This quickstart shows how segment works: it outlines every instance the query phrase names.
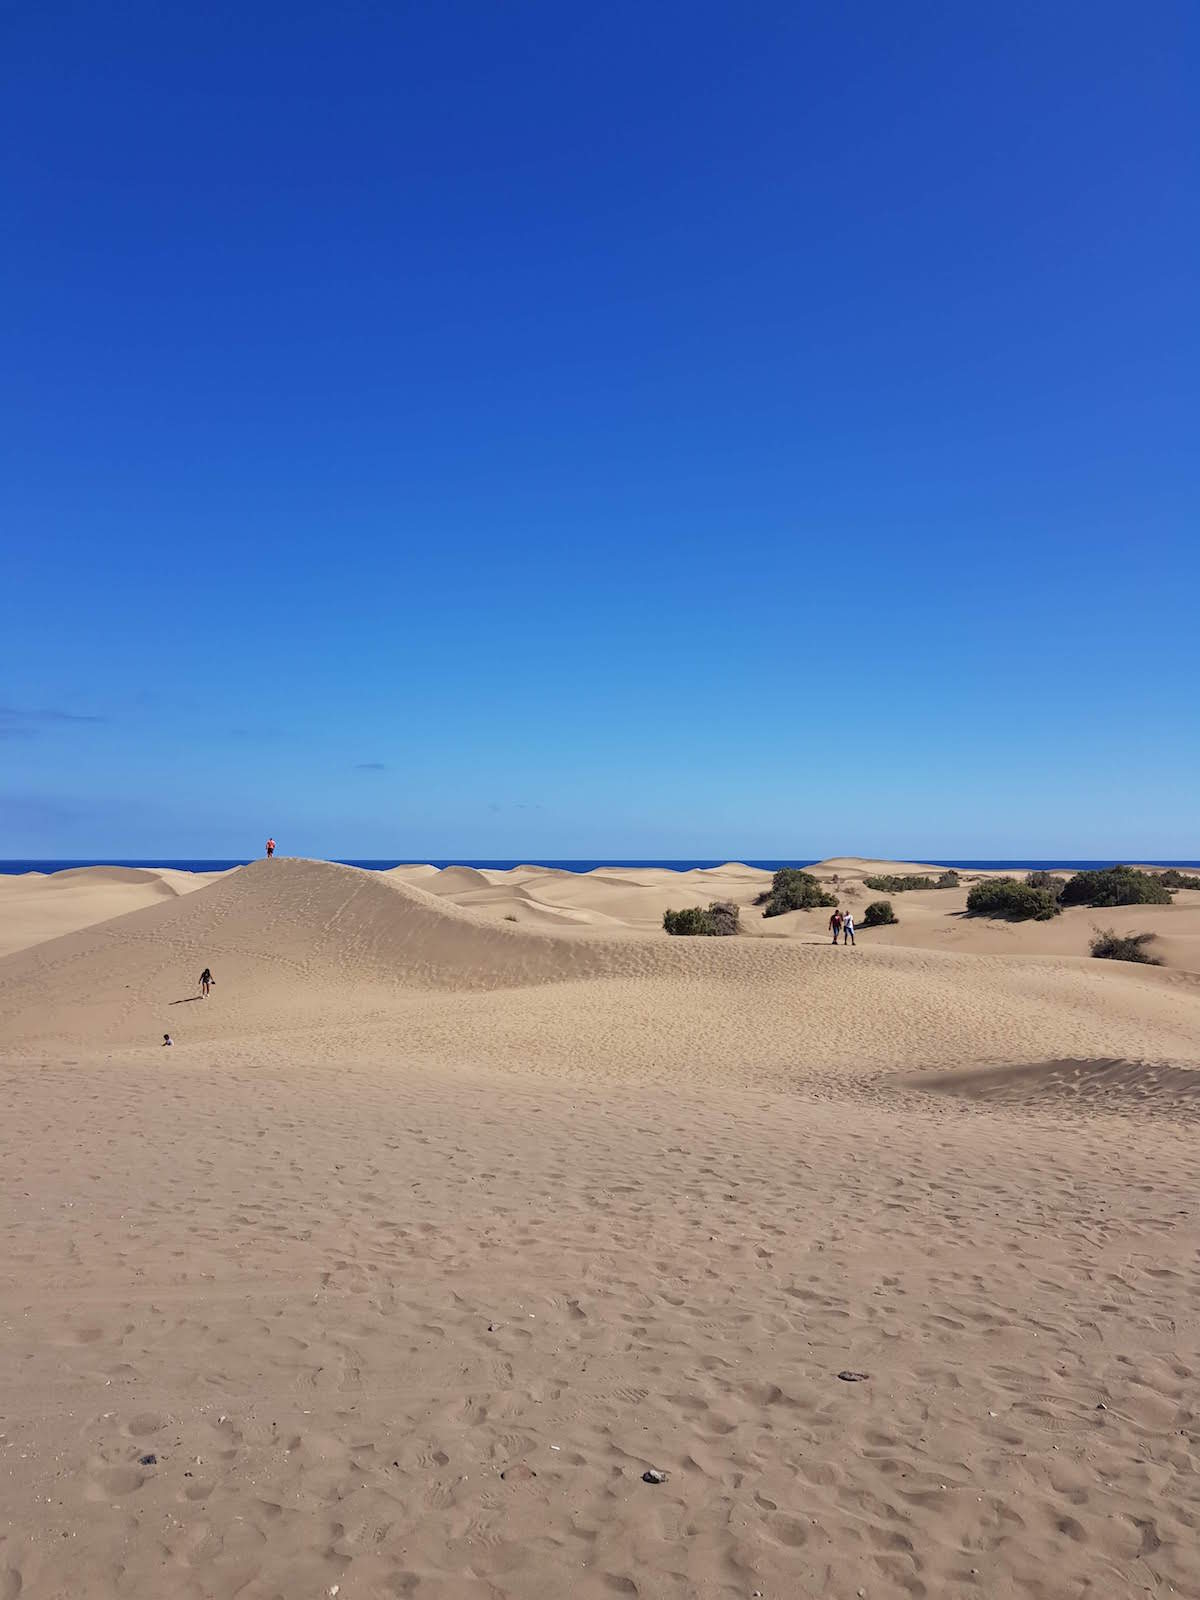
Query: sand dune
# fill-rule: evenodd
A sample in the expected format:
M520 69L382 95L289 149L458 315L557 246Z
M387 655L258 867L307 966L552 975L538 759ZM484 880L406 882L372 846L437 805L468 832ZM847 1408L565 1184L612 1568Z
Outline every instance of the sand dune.
M384 871L383 876L394 877L402 881L416 883L423 886L427 885L428 880L436 878L439 873L439 869L430 864L406 864Z
M31 873L14 876L0 874L0 957L173 896L204 888L221 874L195 874L168 868L87 867L48 874Z
M0 1600L29 1596L470 1600L596 1600L616 1594L695 1600L985 1595L1000 1600L1200 1592L1194 1142L1200 1118L1200 983L1185 969L1194 907L1155 908L1178 965L1148 972L1083 958L1069 918L1010 934L960 917L964 890L896 896L901 927L834 951L819 913L781 918L771 937L672 941L654 926L661 906L736 897L747 909L767 876L734 864L707 873L360 870L280 859L237 870L191 892L104 877L0 887L35 924L39 896L93 922L0 958ZM870 865L846 859L816 868L861 908ZM194 998L203 964L218 978L212 999ZM111 895L149 897L100 921Z
M586 874L520 867L510 872L468 869L398 869L411 882L435 889L442 898L500 920L510 916L519 922L588 926L614 933L625 927L646 934L659 932L665 909L708 905L713 899L732 900L742 909L744 934L754 937L823 942L827 913L796 913L764 920L752 902L770 881L770 873L736 863L712 869L676 873L668 869L598 869ZM968 953L1088 957L1090 940L1098 927L1113 927L1120 932L1150 931L1156 935L1154 953L1169 968L1200 974L1200 891L1178 891L1172 907L1071 908L1053 922L1016 924L964 915L969 884L979 878L1001 876L995 872L965 872L959 889L906 892L889 896L867 887L864 878L880 874L920 873L935 876L944 869L934 864L841 857L817 863L810 870L860 918L872 899L892 898L900 924L861 935L874 946L887 945Z
M466 893L480 889L490 889L492 885L484 873L474 868L459 866L453 866L437 871L434 876L422 882L421 886L430 892L441 895L452 895Z
M0 1044L29 1049L48 1038L88 1039L94 1044L156 1046L164 1030L287 1030L298 1025L361 1026L368 1015L385 1031L401 1016L410 1041L434 1025L434 1047L441 1048L441 1010L413 999L426 991L495 995L477 1010L478 1048L500 1051L505 1029L535 1008L548 1011L539 1026L542 1039L561 1035L561 1047L608 1028L615 985L660 994L631 1038L620 1026L621 1059L656 1074L701 1040L707 1053L739 1059L739 1070L776 1076L852 1052L856 1063L919 1067L947 1061L1011 1059L1017 1040L1034 1057L1123 1053L1187 1057L1200 991L1171 988L1167 975L1065 959L1003 958L862 944L856 951L831 950L819 932L812 940L677 940L574 929L541 930L496 919L388 876L322 862L281 860L251 864L194 895L170 899L7 958L0 968ZM197 973L207 964L216 976L222 1005L191 1007ZM567 983L583 987L570 1008L555 997L546 1008L523 991ZM464 1029L469 1007L459 998L451 1009L456 1029ZM686 996L692 1016L682 1028L674 995Z
M913 1078L913 1083L929 1091L1022 1108L1043 1104L1054 1108L1092 1106L1102 1110L1134 1110L1140 1117L1161 1110L1174 1117L1189 1109L1200 1113L1200 1069L1141 1062L1068 1060L1020 1066L995 1067Z

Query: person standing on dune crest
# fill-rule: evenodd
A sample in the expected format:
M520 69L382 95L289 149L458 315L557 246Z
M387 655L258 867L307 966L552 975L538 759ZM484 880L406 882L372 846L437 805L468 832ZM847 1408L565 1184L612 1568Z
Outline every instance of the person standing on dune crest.
M843 916L839 907L832 914L829 922L829 926L832 931L832 943L836 946L838 943L843 924Z
M276 849L275 840L270 836L266 842L266 855L268 859L272 858Z

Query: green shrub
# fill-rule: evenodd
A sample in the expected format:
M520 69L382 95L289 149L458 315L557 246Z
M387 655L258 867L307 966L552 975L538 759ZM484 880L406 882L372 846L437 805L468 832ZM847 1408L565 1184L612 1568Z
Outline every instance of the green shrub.
M883 874L864 877L865 887L890 893L898 893L915 890L958 887L960 882L959 873L953 869L946 869L935 879L931 876L918 874L896 875Z
M1029 872L1024 879L1025 884L1032 888L1045 890L1053 894L1056 899L1060 897L1064 884L1063 879L1046 870L1040 869Z
M703 909L699 907L688 907L680 910L666 909L663 915L663 928L669 935L705 935L708 931L707 920Z
M1157 936L1149 932L1119 936L1113 929L1098 930L1090 943L1092 957L1161 966L1162 961L1148 953L1145 947Z
M1186 889L1195 890L1200 889L1200 876L1186 874L1174 868L1169 868L1155 875L1160 885L1170 889Z
M792 868L781 868L774 874L771 889L762 893L754 903L764 905L762 915L768 918L793 910L837 905L836 898L824 891L817 879L810 873Z
M863 878L865 886L871 889L895 893L936 887L935 880L927 875L878 875Z
M663 914L663 927L668 934L691 936L727 936L737 934L740 930L739 908L731 902L712 902L707 908L689 907L677 911L668 909Z
M968 892L967 909L969 913L1016 920L1050 920L1059 910L1058 900L1050 890L1021 883L1009 876L976 883Z
M1068 880L1061 890L1062 905L1085 905L1100 907L1135 904L1172 904L1171 890L1154 875L1126 866L1116 866L1109 869L1081 871Z
M889 900L874 901L866 906L862 921L862 927L870 927L897 923L898 919Z

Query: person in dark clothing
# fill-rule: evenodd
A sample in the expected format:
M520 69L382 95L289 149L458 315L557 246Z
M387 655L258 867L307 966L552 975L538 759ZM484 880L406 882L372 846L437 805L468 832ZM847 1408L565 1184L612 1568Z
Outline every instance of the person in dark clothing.
M210 969L206 966L201 975L199 981L201 992L201 996L205 998L209 996L210 988L215 981L212 976Z

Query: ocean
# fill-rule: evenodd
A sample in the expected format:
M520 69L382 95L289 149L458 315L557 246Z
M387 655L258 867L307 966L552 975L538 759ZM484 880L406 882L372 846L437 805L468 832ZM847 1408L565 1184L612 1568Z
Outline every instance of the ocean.
M732 856L723 858L631 860L627 859L570 859L566 860L455 858L414 863L413 858L363 859L337 859L339 863L369 870L389 870L399 865L428 864L440 868L454 865L494 870L510 870L518 866L537 866L581 873L607 868L661 868L681 871L713 868L733 861L772 872L782 867L807 868L818 858L753 860ZM0 860L0 874L51 873L83 867L112 866L143 868L165 867L192 872L222 871L248 864L245 859L196 859L145 860L108 857L87 859L28 859ZM927 864L966 870L1089 870L1116 866L1115 859L1064 860L1060 858L1038 859L944 859ZM1172 859L1161 864L1189 868L1200 868L1200 861ZM1136 853L1120 858L1126 862L1146 860ZM894 859L919 861L926 858L915 856Z

